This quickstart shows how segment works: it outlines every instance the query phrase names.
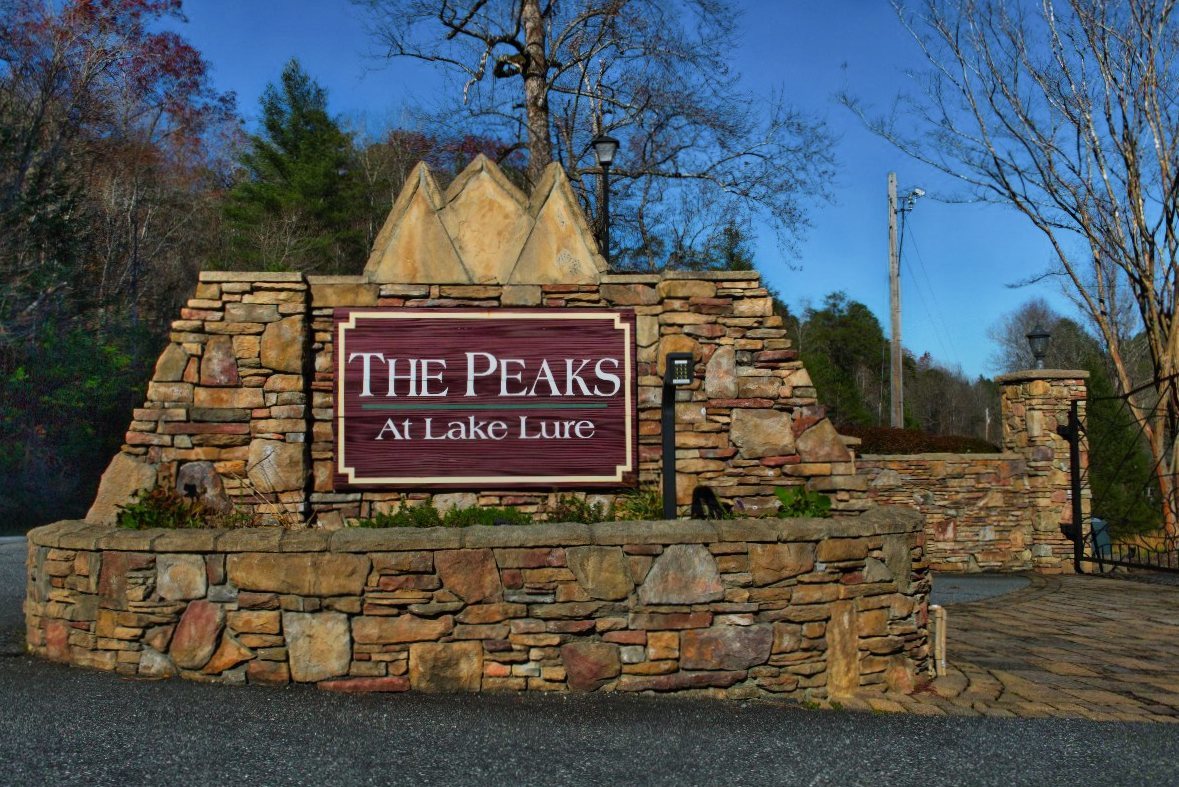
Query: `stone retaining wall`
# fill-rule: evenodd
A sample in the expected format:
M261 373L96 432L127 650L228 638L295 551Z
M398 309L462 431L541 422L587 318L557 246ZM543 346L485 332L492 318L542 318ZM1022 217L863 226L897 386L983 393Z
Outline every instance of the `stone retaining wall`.
M926 554L931 570L941 572L972 572L988 570L1030 570L1032 566L1032 537L1027 505L1029 492L1026 461L1019 454L990 454L869 455L857 457L857 469L867 477L871 498L880 504L911 506L921 511L926 521Z
M879 508L857 518L564 524L463 529L236 530L124 531L70 520L30 532L26 611L28 648L52 660L150 678L175 676L218 683L316 683L322 688L349 691L704 691L726 697L777 695L816 700L860 690L909 689L928 667L927 596L929 588L920 516L909 509Z

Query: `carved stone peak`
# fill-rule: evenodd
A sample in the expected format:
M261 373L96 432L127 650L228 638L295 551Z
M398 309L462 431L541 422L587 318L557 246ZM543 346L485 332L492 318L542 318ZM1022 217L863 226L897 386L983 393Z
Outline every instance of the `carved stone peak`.
M564 170L557 163L548 166L530 196L515 186L495 163L480 153L442 193L425 162L415 166L376 239L364 273L369 281L382 283L491 284L596 283L606 271L606 265Z

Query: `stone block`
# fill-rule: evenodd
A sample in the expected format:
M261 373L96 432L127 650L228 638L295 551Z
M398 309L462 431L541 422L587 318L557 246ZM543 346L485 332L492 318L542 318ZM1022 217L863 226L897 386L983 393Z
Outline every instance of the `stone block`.
M649 631L694 629L708 627L712 622L713 617L711 612L658 613L657 612L643 613L635 612L628 615L628 626L632 629Z
M158 358L152 378L155 382L177 382L181 381L188 363L189 355L180 344L170 343Z
M217 648L218 638L225 623L225 610L223 606L202 600L191 601L182 615L173 635L169 653L176 665L182 669L198 670L206 665Z
M464 509L476 507L478 504L478 494L467 492L458 492L456 493L444 493L434 495L431 502L441 515L455 509Z
M281 374L273 374L268 377L265 382L263 388L265 392L285 393L286 392L298 392L303 390L304 382L301 375Z
M304 347L304 321L302 316L291 316L267 325L260 342L260 356L262 367L281 372L299 373L303 370Z
M410 614L392 617L378 616L362 616L352 619L352 636L358 644L394 644L437 640L452 631L454 627L453 617L448 615L435 619L420 618Z
M196 408L249 409L261 408L265 404L262 390L258 388L232 388L198 387L194 391L192 400Z
M542 302L542 293L540 285L508 285L503 287L501 299L501 304L506 307L515 306L540 306Z
M772 627L765 625L747 626L715 626L705 629L685 630L680 635L680 664L683 669L720 670L742 670L766 662L770 655L774 637Z
M817 559L822 562L836 562L856 560L863 560L867 555L869 546L867 538L829 538L820 542L817 549Z
M717 349L707 363L704 382L704 390L709 399L731 399L738 397L738 381L736 365L736 353L733 347L726 345Z
M562 168L558 165L549 165L532 192L530 209L536 211L535 224L518 258L508 283L515 284L596 284L605 268L605 262L597 251L596 244Z
M903 593L908 593L910 589L912 570L912 554L909 537L902 535L889 535L884 538L883 548L885 563L893 580L897 583L897 589ZM1016 538L1012 540L1014 546Z
M527 613L526 604L496 603L494 604L482 604L469 606L460 613L457 617L458 622L465 624L486 624L497 623L512 618L524 617Z
M769 585L791 577L810 572L815 566L815 547L814 543L794 543L749 544L749 558L750 570L754 584L760 586Z
M410 646L409 665L410 686L417 691L446 693L461 692L477 692L480 688L483 669L483 648L480 642L459 642L455 643L419 643Z
M177 675L177 669L171 658L151 647L144 647L139 655L138 674L143 677L154 678L168 678Z
M206 674L219 674L254 658L254 652L244 645L229 633L225 632L217 649L201 671Z
M854 693L859 688L859 661L858 628L854 602L847 600L834 602L830 606L831 616L826 629L827 651L827 685L828 693L833 696L842 696Z
M591 598L603 600L620 600L626 598L634 587L626 557L620 547L601 547L585 546L566 549L566 557L570 569L579 583Z
M800 650L802 643L803 629L801 625L782 622L774 622L773 627L773 636L772 653L776 654L785 653L790 653ZM809 625L821 625L823 624L811 623Z
M199 555L177 554L161 554L156 557L156 591L164 600L185 600L201 598L205 596L207 588L207 579L204 559Z
M567 680L570 688L577 691L593 691L621 673L620 649L618 645L604 642L577 642L564 645L560 648L561 659L566 671Z
M657 373L661 380L666 370L666 358L669 353L676 352L682 352L691 353L695 359L700 360L700 348L698 343L690 337L682 334L671 334L662 337L659 341L657 356Z
M805 462L852 462L852 455L828 419L824 418L816 423L796 438L796 450Z
M255 659L248 662L246 669L246 675L249 683L280 685L288 683L290 679L289 667L285 661L276 661Z
M318 683L317 687L324 690L345 693L400 692L409 690L410 686L409 676L370 677L343 678L325 681Z
M270 323L279 320L279 311L277 305L256 303L231 302L225 305L224 318L226 322L237 323Z
M281 630L281 620L280 613L275 610L250 610L245 609L228 612L227 623L230 630L240 633L267 634L279 634Z
M435 567L445 587L469 604L487 600L496 600L501 596L503 589L493 554L490 549L462 549L458 550L443 550L435 553Z
M646 605L706 603L723 598L724 592L715 559L704 546L697 544L672 544L656 559L639 590L639 602Z
M600 291L603 299L613 305L622 306L645 305L653 305L659 303L660 296L656 288L646 284L637 283L615 284L606 283L601 286Z
M892 580L892 574L884 563L876 558L868 557L865 561L865 566L863 574L865 582L873 583L878 582L888 582Z
M740 449L741 457L747 459L792 454L795 450L795 439L791 425L791 419L788 413L770 409L759 409L737 408L733 412L730 430L730 441Z
M653 345L658 341L660 333L660 327L656 316L640 315L636 319L636 338L637 342L640 347L649 347Z
M662 280L657 287L659 295L663 298L712 298L716 296L716 285L712 282L695 279L677 280Z
M101 478L95 500L86 515L86 521L98 524L115 524L119 506L125 505L131 501L136 492L154 487L157 480L157 469L156 465L120 452L114 456Z
M264 493L303 490L307 477L307 469L305 453L305 444L263 439L255 439L250 442L247 469L248 478L257 490Z
M237 358L231 337L223 335L211 337L206 344L200 363L200 385L214 387L238 387L241 382L237 364Z
M367 556L354 554L314 553L266 553L247 552L227 555L227 571L230 582L243 591L256 591L319 597L358 595L362 593L369 572L370 562Z
M212 462L206 461L184 463L176 474L175 489L184 496L194 497L211 510L218 513L226 513L234 508L226 492L220 475L216 470ZM237 424L221 424L225 426L237 426Z
M336 612L316 612L312 613L282 612L282 622L292 679L297 682L316 682L347 674L351 657L352 647L348 615Z
M726 688L746 679L749 675L745 670L734 672L677 672L672 674L647 676L639 675L628 675L621 678L618 685L619 691L669 691L710 688Z

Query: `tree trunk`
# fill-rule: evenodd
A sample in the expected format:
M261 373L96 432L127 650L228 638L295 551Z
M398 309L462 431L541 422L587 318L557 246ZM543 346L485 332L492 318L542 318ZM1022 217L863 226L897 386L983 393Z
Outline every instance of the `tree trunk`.
M526 174L530 183L534 185L538 182L543 171L552 160L552 146L550 137L547 75L548 69L545 24L540 8L540 0L523 0L521 14L525 37L526 57L523 73L529 158Z

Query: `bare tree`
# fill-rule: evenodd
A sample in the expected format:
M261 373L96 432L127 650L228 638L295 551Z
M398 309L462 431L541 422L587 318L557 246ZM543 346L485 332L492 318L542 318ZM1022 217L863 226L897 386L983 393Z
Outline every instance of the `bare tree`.
M901 97L892 115L873 119L853 98L846 101L877 132L915 157L960 179L979 199L1012 205L1047 238L1055 254L1055 267L1028 280L1060 275L1107 345L1119 388L1128 393L1136 387L1127 353L1130 334L1119 314L1120 293L1129 292L1149 351L1155 385L1133 409L1148 436L1167 505L1167 528L1174 533L1179 500L1177 434L1179 399L1173 382L1179 371L1179 332L1174 319L1179 283L1179 128L1174 120L1179 106L1178 39L1173 0L1039 0L926 0L917 12L895 1L896 11L924 53L929 68L918 76L919 94ZM1164 395L1167 403L1152 412L1143 403Z
M609 133L623 142L612 172L616 256L637 267L659 267L699 248L727 224L744 222L753 213L771 224L785 245L806 226L806 206L826 194L833 168L830 137L823 125L784 105L778 98L754 97L739 90L739 76L731 67L737 12L727 0L355 0L370 9L376 35L389 58L408 57L434 63L462 76L462 113L445 112L443 117L476 123L477 132L516 142L528 151L527 176L532 183L552 160L563 164L588 212L598 220L599 173L589 143L594 134Z
M69 320L126 306L136 317L145 293L163 283L194 247L197 193L213 165L205 141L232 118L232 96L216 94L209 85L205 60L178 35L151 29L157 19L179 13L180 4L171 0L108 0L98 3L84 1L14 0L0 4L0 272L6 285L0 295L0 343L25 340L51 321L63 326Z

